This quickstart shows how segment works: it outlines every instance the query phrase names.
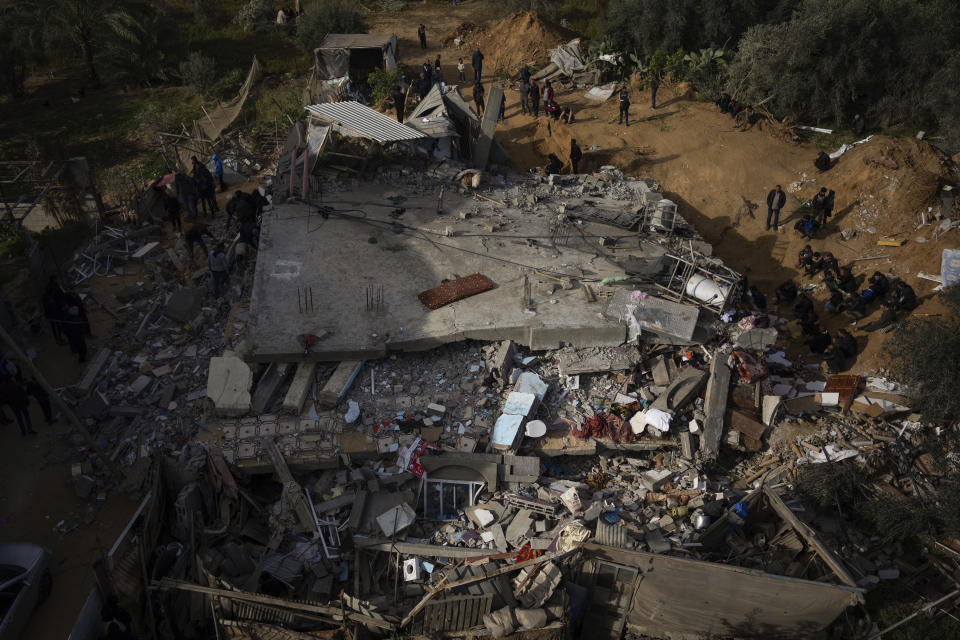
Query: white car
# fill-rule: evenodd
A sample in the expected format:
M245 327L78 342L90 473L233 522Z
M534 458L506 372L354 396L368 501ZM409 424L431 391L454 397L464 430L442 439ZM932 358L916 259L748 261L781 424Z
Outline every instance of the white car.
M35 608L49 596L52 588L52 576L50 568L51 554L47 549L30 543L0 543L0 621L0 640L16 640L20 636Z

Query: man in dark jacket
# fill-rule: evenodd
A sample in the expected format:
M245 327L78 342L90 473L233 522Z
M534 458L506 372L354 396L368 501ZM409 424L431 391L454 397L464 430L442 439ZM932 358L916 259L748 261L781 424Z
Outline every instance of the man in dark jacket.
M482 65L484 56L478 47L472 55L471 62L474 73L474 83L480 83L482 76Z
M398 122L403 122L404 111L405 107L405 96L398 85L392 91L391 95L396 111Z
M572 167L571 173L576 174L578 173L578 165L583 154L575 139L571 139L570 160Z
M918 305L918 301L915 292L911 286L902 281L898 281L894 287L893 294L893 307L899 310L910 311L915 309Z
M531 73L529 69L528 65L525 64L522 68L520 72L521 81L525 83L529 83L531 77Z
M618 125L623 124L626 120L626 126L629 127L629 110L630 102L629 91L626 84L623 84L619 92L619 116Z
M193 166L192 171L192 176L197 186L198 194L202 210L204 215L212 217L214 213L218 211L218 205L216 199L216 187L212 173L194 156L192 159Z
M36 433L32 428L29 412L29 399L26 392L20 384L10 375L5 375L0 382L0 402L7 405L12 411L20 429L22 436L35 435Z
M188 220L195 220L199 217L196 206L198 193L197 184L191 177L183 173L177 173L175 176L175 184L178 197L186 211Z
M199 223L195 223L188 228L184 235L186 245L188 262L192 265L194 262L194 245L199 244L203 256L206 257L209 253L203 238L204 234L205 235L215 240L215 237L209 230L206 225Z
M658 75L652 70L649 75L651 94L651 105L650 109L655 111L656 107L656 96L660 81Z
M425 25L421 23L418 28L418 36L421 48L422 49L427 49L426 36L426 32Z
M530 100L532 113L535 118L539 116L540 93L540 89L536 81L532 80L528 92L528 96Z
M482 116L485 104L485 90L482 84L478 82L473 89L473 96L478 116Z
M769 192L767 197L768 213L766 221L766 226L765 230L770 230L772 221L773 230L778 231L779 227L779 218L780 212L785 204L786 200L785 194L782 190L782 186L778 184L775 188Z
M824 186L811 200L811 211L815 221L819 222L825 208L827 197L827 190Z
M548 157L548 162L545 168L545 174L548 175L555 174L559 174L562 167L562 163L559 159L555 154L551 153Z
M530 112L529 101L529 94L530 88L529 79L521 80L520 93L520 100L521 114L527 114Z

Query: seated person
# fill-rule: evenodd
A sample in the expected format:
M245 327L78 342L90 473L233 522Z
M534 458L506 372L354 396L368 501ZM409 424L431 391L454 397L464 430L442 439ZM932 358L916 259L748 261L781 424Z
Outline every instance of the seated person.
M858 350L858 346L855 338L845 328L839 328L833 342L846 358L850 358L856 355Z
M785 303L789 303L796 299L798 291L796 284L792 280L788 280L777 287L775 291L775 297L777 304Z
M830 374L835 374L845 369L846 357L837 345L829 345L824 352L824 364Z
M345 90L348 100L356 101L362 104L366 104L366 101L360 91L359 87L350 80L348 80L345 87Z
M894 308L905 311L913 311L918 305L918 303L914 289L902 281L898 281L894 288L893 293Z
M561 109L558 104L554 101L550 101L545 104L544 108L547 115L555 120L559 120Z
M847 293L855 293L857 290L857 282L851 271L848 267L842 267L838 273L837 284L841 290Z
M574 120L573 112L569 106L566 106L562 108L559 120L568 124L572 124Z
M874 290L877 296L883 296L890 292L890 284L888 278L882 273L876 270L873 275L871 275L868 281L870 285L869 288Z
M852 294L847 294L844 299L844 310L847 316L852 320L854 324L866 315L866 302L859 296Z
M831 252L825 252L823 255L823 262L822 269L825 274L833 273L837 273L839 270L839 266L837 260Z
M545 167L544 171L546 175L559 174L562 167L562 163L556 155L551 152L548 157L548 162Z
M812 276L821 271L823 267L823 260L822 255L818 252L814 252L812 256L809 264L805 271L805 275Z
M806 294L800 294L794 306L794 317L798 319L802 320L809 314L813 312L813 304Z
M810 244L803 246L805 247L798 252L798 259L797 268L806 268L811 264L813 255L813 251Z
M765 311L767 306L766 297L755 285L751 285L749 289L749 293L753 301L755 308L761 311Z
M820 324L817 316L812 309L802 317L798 318L801 326L802 332L806 335L814 336L824 331Z
M715 101L715 105L718 106L721 112L722 113L726 112L728 106L731 100L731 96L726 92L722 92L719 97Z
M843 304L844 294L839 290L833 290L830 297L825 303L825 307L833 313L840 313L843 309Z
M831 166L831 159L827 153L821 150L814 162L814 166L821 172L828 170Z
M885 329L894 323L897 318L897 312L892 299L884 302L884 309L879 319L861 327L864 331L871 332L876 330Z
M794 228L800 235L806 239L812 239L819 227L819 225L814 217L811 213L806 213L800 220L795 223Z
M812 353L823 353L832 342L831 335L827 332L824 332L813 335L806 343Z

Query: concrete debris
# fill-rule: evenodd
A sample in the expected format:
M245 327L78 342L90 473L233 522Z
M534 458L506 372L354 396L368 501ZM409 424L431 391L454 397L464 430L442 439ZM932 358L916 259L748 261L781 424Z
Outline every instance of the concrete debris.
M142 241L128 251L152 276L117 293L122 315L109 349L100 349L70 393L100 448L125 469L124 491L148 496L125 554L145 563L152 584L138 586L143 568L120 559L110 576L150 605L154 626L178 637L305 637L312 634L461 636L484 627L493 638L533 629L547 637L592 637L604 617L613 634L708 635L716 619L736 630L755 628L755 615L785 638L819 634L877 583L913 575L900 549L803 505L795 482L805 470L853 463L876 471L865 491L904 500L923 495L943 476L925 443L931 434L896 386L852 376L827 376L805 355L787 354L791 327L771 313L760 314L740 297L739 277L721 264L653 181L628 178L613 166L585 175L515 175L490 165L476 185L464 186L462 163L386 145L370 160L378 169L324 171L325 202L362 193L385 228L323 210L323 233L305 237L303 219L316 209L291 201L263 214L262 251L222 299L213 300L176 253ZM71 432L71 481L78 495L93 502L110 485L106 471L88 461L89 444ZM436 283L454 290L481 267L492 286L427 310L415 296ZM477 160L496 162L495 108L482 120ZM308 170L305 129L292 131L285 162ZM312 181L306 173L271 196L282 200ZM430 236L443 237L443 251L422 251ZM756 604L764 593L776 593L777 608ZM353 146L329 154L348 159L363 151Z

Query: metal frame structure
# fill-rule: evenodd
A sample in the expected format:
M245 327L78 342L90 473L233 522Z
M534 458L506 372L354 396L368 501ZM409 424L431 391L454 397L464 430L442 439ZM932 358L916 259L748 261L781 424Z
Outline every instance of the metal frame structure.
M667 252L663 259L674 261L665 284L655 283L663 292L663 297L680 303L690 303L722 313L731 299L736 297L742 276L726 266L720 261L697 252L690 247L686 255L678 251ZM719 283L721 291L726 291L718 301L704 301L691 295L687 291L690 280L697 275L710 279Z

